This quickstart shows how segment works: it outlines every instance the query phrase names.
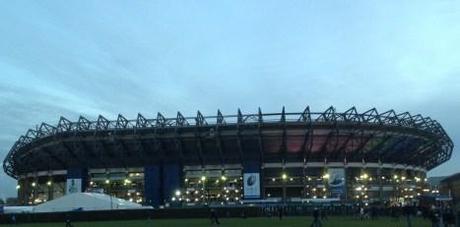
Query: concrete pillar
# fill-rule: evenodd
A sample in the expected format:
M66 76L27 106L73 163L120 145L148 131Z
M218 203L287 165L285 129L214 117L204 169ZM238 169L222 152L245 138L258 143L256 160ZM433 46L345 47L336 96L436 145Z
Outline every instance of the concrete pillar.
M174 195L175 191L180 189L181 181L181 169L179 164L164 164L163 166L162 191L163 203L170 202L172 198Z
M148 166L144 167L144 192L145 200L147 204L152 206L157 207L161 204L162 200L161 191L161 169L159 165L151 165L153 166Z
M48 199L49 201L54 199L54 183L50 184L52 185L47 185L48 195Z

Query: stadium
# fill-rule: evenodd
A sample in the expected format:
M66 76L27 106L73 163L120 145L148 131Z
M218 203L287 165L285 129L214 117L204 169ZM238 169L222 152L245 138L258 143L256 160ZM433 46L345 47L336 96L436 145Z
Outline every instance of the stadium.
M309 106L302 112L287 113L284 108L278 113L263 113L260 109L254 114L243 114L239 109L235 115L223 115L219 110L215 116L204 116L198 111L196 117L184 117L179 111L175 118L166 118L160 113L152 120L140 114L132 121L119 114L117 120L110 120L100 115L94 122L81 116L76 123L61 117L56 126L44 123L20 137L10 150L3 163L4 172L18 180L17 189L20 203L26 205L43 203L73 192L101 192L131 201L156 207L165 205L172 206L231 205L245 203L286 203L336 201L355 203L390 202L413 201L427 192L426 173L451 158L453 143L440 124L431 118L407 113L397 113L392 110L380 113L374 108L361 113L354 108L338 113L333 106L322 112L311 112Z

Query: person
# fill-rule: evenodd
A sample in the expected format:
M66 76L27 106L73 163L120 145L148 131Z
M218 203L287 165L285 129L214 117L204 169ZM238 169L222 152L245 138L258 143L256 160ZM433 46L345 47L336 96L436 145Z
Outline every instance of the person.
M243 207L241 214L241 218L246 219L247 217L246 213L244 208Z
M399 223L400 209L399 205L393 205L391 208L391 216L393 217L393 221L398 221Z
M437 212L435 207L432 207L431 211L430 209L430 213L429 215L432 225L432 227L439 227L439 216Z
M408 204L406 204L403 208L403 213L406 218L406 222L408 227L412 227L411 217L412 213L412 207Z
M66 227L73 227L72 223L71 222L70 216L68 215L66 215L65 224L66 222Z
M454 227L455 225L455 216L453 210L448 206L445 211L444 214L444 222L445 226L450 227Z
M216 213L215 209L211 209L211 224L215 224L220 225L220 221L219 223L217 212Z
M13 225L17 225L16 215L14 214L12 214L11 219Z
M365 211L364 207L360 207L359 212L361 222L365 217Z
M278 212L279 220L282 220L283 214L283 208L282 207L278 207Z
M374 220L375 219L377 218L377 207L374 205L372 205L370 209L370 218Z
M328 220L327 213L325 209L324 208L320 210L320 214L321 220Z
M314 208L313 215L313 221L311 225L311 227L321 227L320 214L320 210L319 212L318 208Z

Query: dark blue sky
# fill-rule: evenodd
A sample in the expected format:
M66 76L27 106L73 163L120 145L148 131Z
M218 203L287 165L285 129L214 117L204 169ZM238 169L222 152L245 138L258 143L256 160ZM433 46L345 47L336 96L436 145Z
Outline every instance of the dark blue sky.
M350 0L324 1L217 1L213 0L159 1L0 1L0 130L0 159L2 160L16 139L28 129L42 122L56 123L61 114L75 121L80 114L93 119L100 114L112 119L119 113L132 118L139 112L151 118L159 111L170 117L178 110L187 115L194 115L199 108L204 114L215 114L217 107L227 114L235 113L238 107L245 112L255 112L259 106L266 112L280 111L283 105L290 111L301 111L308 104L316 111L322 111L332 104L341 112L355 105L361 112L376 106L381 112L391 109L429 116L441 122L456 145L460 138L460 22L460 3L456 1L387 1ZM455 150L452 160L432 171L429 175L446 175L459 171L460 157ZM0 173L0 197L15 195L15 181Z

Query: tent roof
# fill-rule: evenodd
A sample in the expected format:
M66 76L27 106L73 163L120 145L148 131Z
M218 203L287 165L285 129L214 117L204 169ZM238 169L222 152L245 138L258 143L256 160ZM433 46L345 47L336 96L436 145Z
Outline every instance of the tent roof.
M72 193L48 202L38 205L34 207L33 212L62 212L76 210L100 210L123 209L137 209L144 208L139 204L131 202L105 194L97 193Z

